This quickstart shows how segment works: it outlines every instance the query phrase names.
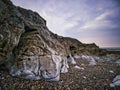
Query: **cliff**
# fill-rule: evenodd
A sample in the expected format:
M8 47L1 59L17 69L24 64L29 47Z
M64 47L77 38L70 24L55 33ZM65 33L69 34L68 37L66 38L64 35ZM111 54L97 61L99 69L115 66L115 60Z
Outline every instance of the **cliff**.
M68 67L69 69L68 62L74 63L74 58L72 57L76 54L94 54L98 55L103 54L106 52L100 49L99 48L99 47L94 44L84 44L77 40L72 38L65 37L59 36L55 34L50 31L49 30L46 25L46 20L45 20L36 12L34 12L30 10L22 9L24 8L14 6L11 1L7 0L0 0L0 65L5 65L7 69L8 68L11 75L14 76L22 77L26 79L36 80L43 79L53 81L58 81L60 78L60 73L63 73L68 72Z

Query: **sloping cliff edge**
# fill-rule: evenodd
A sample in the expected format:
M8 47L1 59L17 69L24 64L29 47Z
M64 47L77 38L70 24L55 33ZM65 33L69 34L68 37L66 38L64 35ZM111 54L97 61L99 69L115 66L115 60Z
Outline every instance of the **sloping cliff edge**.
M60 77L60 73L64 73L68 72L68 67L69 69L68 62L75 65L75 62L73 56L78 54L97 55L104 55L106 54L106 50L102 50L97 46L93 43L94 44L84 44L77 40L72 38L65 37L59 36L55 34L50 31L49 30L46 25L46 20L45 20L37 13L30 10L22 9L24 8L14 6L10 0L0 0L0 66L4 65L9 71L12 76L16 76L26 78L24 79L38 80L42 79L46 80L55 81L59 81Z

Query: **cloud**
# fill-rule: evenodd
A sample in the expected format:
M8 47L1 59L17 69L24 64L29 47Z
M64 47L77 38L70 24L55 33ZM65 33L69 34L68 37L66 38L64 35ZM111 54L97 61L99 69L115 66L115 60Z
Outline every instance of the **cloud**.
M88 22L83 25L80 29L81 30L93 30L100 29L98 30L102 29L106 29L107 27L107 29L111 28L115 28L117 26L115 25L110 21L108 20L101 20L103 21L99 20L94 20L89 22Z
M47 21L47 25L50 30L59 35L66 36L66 30L67 30L75 26L76 24L77 26L77 22L72 21L74 22L70 22L66 20L67 18L63 16L61 16L59 17L52 13L53 14L49 13L48 13L44 11L42 11L41 14L45 19L49 21L48 23Z
M67 4L63 2L62 2L58 4L58 2L54 1L50 1L46 3L42 9L42 10L39 11L40 15L47 20L47 25L50 30L55 33L59 35L66 36L67 36L66 31L76 26L78 23L76 20L73 20L69 17L71 17L75 14L73 12L71 13L72 12L67 12L69 8L69 4L67 7Z
M100 15L99 16L94 19L96 20L102 20L106 19L110 14L111 16L113 12L109 11L110 12L105 12Z
M109 29L118 27L118 25L112 21L109 17L113 15L114 12L108 11L106 12L105 12L99 15L92 20L85 23L80 29L81 30L95 30L99 29L100 30L105 29Z

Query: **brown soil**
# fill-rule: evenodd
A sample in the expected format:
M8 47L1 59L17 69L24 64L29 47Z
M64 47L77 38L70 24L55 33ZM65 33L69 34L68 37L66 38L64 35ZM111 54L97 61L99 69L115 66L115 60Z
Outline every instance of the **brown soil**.
M96 66L89 66L87 60L76 60L78 66L82 67L85 69L83 70L76 69L75 70L74 65L70 65L69 72L64 74L61 74L61 77L59 82L55 82L41 81L33 81L27 80L20 78L14 77L14 78L9 75L7 71L0 71L0 85L2 89L3 90L120 90L120 87L118 87L110 88L109 84L111 83L113 79L116 75L120 75L120 66L116 65L115 63L105 62L98 62ZM110 73L109 71L111 70L115 72L114 73Z

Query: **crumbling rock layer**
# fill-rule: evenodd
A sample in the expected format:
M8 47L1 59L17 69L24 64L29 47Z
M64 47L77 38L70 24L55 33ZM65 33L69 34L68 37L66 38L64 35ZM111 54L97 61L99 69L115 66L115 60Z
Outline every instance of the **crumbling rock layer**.
M22 9L24 8L14 6L11 1L7 0L0 0L0 65L6 65L6 68L10 69L9 70L11 75L14 76L22 77L26 79L35 80L40 80L40 79L52 81L59 81L60 77L60 73L63 73L68 72L68 67L69 69L68 62L69 62L73 64L76 64L73 57L72 57L74 54L83 53L82 50L87 46L75 39L69 38L65 38L57 35L49 31L49 30L46 25L46 21L37 13L30 10ZM98 49L100 48L95 45L93 45L93 46L95 50L100 50ZM86 49L88 52L90 51Z
M49 31L46 25L46 21L40 16L35 12L18 7L14 6L9 0L1 0L0 3L0 49L0 65L1 65L5 64L9 70L11 75L13 76L17 76L22 77L27 79L36 80L43 79L47 80L58 81L60 76L60 72L64 73L68 71L67 68L68 68L67 59L67 55L63 45L54 37L52 37L52 35L53 33Z

